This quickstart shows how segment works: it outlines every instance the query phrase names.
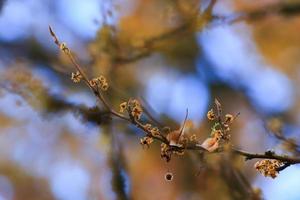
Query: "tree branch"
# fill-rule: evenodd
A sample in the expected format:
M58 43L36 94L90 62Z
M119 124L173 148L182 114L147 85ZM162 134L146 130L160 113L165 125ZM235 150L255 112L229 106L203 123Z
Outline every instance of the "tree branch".
M155 129L156 131L155 135L153 128L151 130L151 124L149 128L149 126L143 124L139 121L142 111L142 109L137 101L131 99L128 101L126 109L128 113L129 117L127 117L115 111L104 98L101 91L97 87L93 86L87 76L82 69L82 68L76 61L69 50L64 43L60 43L57 37L50 26L49 28L50 32L55 42L64 53L68 56L72 63L82 76L86 84L93 92L96 97L100 100L110 113L116 117L124 120L129 123L130 123L146 133L146 142L145 144L149 145L149 138L154 139L161 142L166 145L162 157L166 158L167 162L171 159L171 154L175 152L180 153L186 150L194 150L199 151L203 153L220 153L226 151L224 147L220 147L213 151L212 152L205 148L197 142L193 141L181 143L181 134L179 135L177 141L179 142L175 145L170 145L169 139L163 135L159 129ZM285 155L278 155L271 151L267 151L264 153L252 153L241 150L236 149L232 147L227 150L240 156L244 156L246 160L257 159L272 159L280 161L285 164L277 169L275 170L280 171L291 165L300 163L300 158L292 157ZM229 114L225 115L225 121L222 117L222 112L221 105L217 99L215 99L215 103L217 114L215 119L221 128L221 136L223 137L227 132L226 127L229 128L229 124L236 118ZM216 141L219 142L220 138Z
M233 153L235 153L244 156L246 160L257 159L274 159L287 163L291 164L295 164L300 163L300 158L290 157L286 155L279 155L275 154L275 152L270 151L266 151L266 152L262 154L263 153L252 153L236 149L232 148Z

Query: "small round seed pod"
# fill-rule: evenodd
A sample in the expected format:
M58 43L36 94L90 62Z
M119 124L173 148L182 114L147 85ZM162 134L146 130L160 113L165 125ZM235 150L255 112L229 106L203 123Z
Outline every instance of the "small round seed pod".
M165 180L168 181L172 181L173 179L173 174L169 172L168 171L165 175Z

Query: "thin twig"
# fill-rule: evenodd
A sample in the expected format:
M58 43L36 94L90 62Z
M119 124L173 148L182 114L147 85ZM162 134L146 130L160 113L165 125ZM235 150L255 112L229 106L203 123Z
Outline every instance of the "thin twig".
M49 26L49 30L51 35L54 39L55 44L66 54L72 63L82 76L85 83L93 92L94 94L103 104L109 111L111 114L116 116L127 121L130 121L130 119L119 113L114 110L105 99L101 93L98 89L92 86L87 75L86 74L82 69L82 67L78 64L69 48L63 43L61 43L51 27L52 26Z

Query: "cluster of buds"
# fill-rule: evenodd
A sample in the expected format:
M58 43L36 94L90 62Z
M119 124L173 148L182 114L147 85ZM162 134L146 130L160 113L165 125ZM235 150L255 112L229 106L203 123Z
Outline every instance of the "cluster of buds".
M156 136L160 136L160 132L158 128L157 127L153 127L150 132L152 134L150 135Z
M133 117L133 118L138 120L140 119L143 112L142 106L141 105L139 101L135 99L131 99L127 102L124 102L119 105L119 112L124 113L122 112L127 111L129 115L129 116Z
M161 146L161 158L165 160L167 162L169 162L171 160L172 150L169 145L168 145L164 143L162 143Z
M210 137L205 140L201 145L204 148L210 152L212 152L216 150L220 146L221 142L228 142L230 139L230 133L229 135L230 127L231 123L233 122L237 115L235 117L231 114L227 114L225 115L225 119L221 116L222 114L221 104L216 100L215 99L216 111L216 112L212 109L208 111L207 116L208 120L216 122L213 125Z
M139 120L141 118L143 111L142 107L139 101L135 99L131 99L127 102L124 102L120 104L120 110L118 110L122 113L126 110L128 112L129 116L133 116L132 117Z
M150 146L149 145L153 142L153 138L148 136L146 136L140 139L140 143L143 147L146 146L149 148Z
M124 102L120 104L119 107L119 112L124 113L124 112L127 108L127 102Z
M93 87L97 86L98 87L102 90L105 91L107 90L109 86L105 77L101 75L101 76L95 78L91 80L90 81L90 85Z
M146 129L147 134L148 135L141 139L140 140L140 144L143 146L147 145L145 146L149 147L149 146L153 141L153 137L157 137L161 136L160 133L159 129L156 127L152 127L152 125L151 124L147 124L145 125L144 126L145 131Z
M152 125L150 124L145 124L144 127L148 134L149 133L151 136L156 137L157 137L161 135L160 132L160 130L156 127L152 127Z
M212 108L211 110L209 110L207 114L207 118L212 121L216 119L216 114L215 116L214 112Z
M216 115L213 110L214 109L209 110L207 114L207 118L212 121L215 121L215 123L212 129L212 135L217 129L223 132L222 136L222 140L223 139L227 141L230 139L230 135L228 133L230 130L230 126L233 121L234 121L235 117L231 114L227 114L226 113L224 121L220 116L215 117L217 116Z
M254 166L257 171L258 171L266 177L269 177L276 178L278 174L278 169L284 165L284 163L278 160L272 159L266 159L256 162Z
M171 160L171 156L174 154L181 156L184 155L184 149L182 148L174 148L174 146L171 146L167 144L163 143L161 145L161 158L165 160L167 162L169 162Z
M62 42L59 46L59 47L63 52L67 54L70 53L70 50L67 46L65 42Z
M129 108L130 112L130 115L134 118L138 120L140 119L143 112L142 106L141 105L139 101L135 99L133 100L129 100L128 104L130 109Z
M83 77L82 78L82 74L78 71L74 72L76 73L72 72L71 76L71 80L75 83L79 83Z
M192 134L194 135L191 135L189 139L191 143L192 142L196 142L197 144L197 138L196 134Z
M225 121L224 119L223 125L226 131L230 131L230 129L229 125L234 121L235 117L231 114L226 114L225 117Z

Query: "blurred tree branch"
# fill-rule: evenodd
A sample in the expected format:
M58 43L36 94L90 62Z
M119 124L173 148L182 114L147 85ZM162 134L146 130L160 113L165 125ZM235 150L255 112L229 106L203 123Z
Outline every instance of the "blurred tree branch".
M190 16L186 17L177 27L168 30L161 34L144 40L142 43L141 47L131 47L127 49L119 43L118 38L114 35L116 28L107 26L102 29L110 29L103 32L111 34L108 38L101 35L99 36L99 40L108 40L104 42L104 51L107 51L112 60L113 64L117 66L134 62L147 57L158 51L159 51L159 45L163 42L172 40L177 41L183 38L189 37L209 26L217 26L236 23L244 20L253 21L257 21L272 15L278 15L287 17L291 17L300 14L300 2L293 3L283 2L267 6L266 7L251 11L240 12L227 16L221 16L213 14L213 9L218 0L212 0L202 13L199 8L196 12L191 12Z
M258 21L272 15L277 15L287 17L292 17L300 14L300 2L291 3L287 2L281 2L276 4L267 6L263 8L257 10L251 11L244 13L237 13L230 17L214 16L213 18L216 20L221 19L221 23L233 23L245 20L252 21Z
M19 58L23 58L24 57L28 59L32 62L41 63L47 64L54 60L58 60L55 58L58 57L43 47L36 39L32 38L28 38L28 39L20 41L12 41L8 42L4 41L0 41L0 51L10 52L11 54L12 55Z
M270 118L265 124L265 128L267 131L269 133L274 137L281 142L284 149L290 152L295 156L300 156L300 146L297 141L293 138L287 137L285 132L283 131L284 125L284 123L278 118Z
M116 135L114 131L114 127L108 127L111 129L110 132L111 144L110 153L110 157L109 159L112 170L113 176L111 181L113 190L114 190L117 196L117 199L122 200L127 200L131 199L130 194L127 194L126 187L126 177L125 177L127 169L126 168L126 160L123 154L123 149L122 142L120 142L118 135Z
M47 88L43 88L43 106L39 106L38 111L44 115L49 116L56 114L60 114L69 111L74 113L79 116L82 121L87 122L94 123L98 125L107 123L111 121L111 118L109 112L99 109L99 107L94 107L90 108L84 105L80 105L69 102L64 99L58 95L50 94ZM28 101L26 95L28 95L35 99L35 98L39 98L38 94L33 93L29 95L26 91L24 95L21 91L27 90L31 91L30 85L23 85L22 89L15 88L14 86L18 84L18 80L10 80L4 77L0 84L1 88L11 93L14 93L24 97L25 100Z

